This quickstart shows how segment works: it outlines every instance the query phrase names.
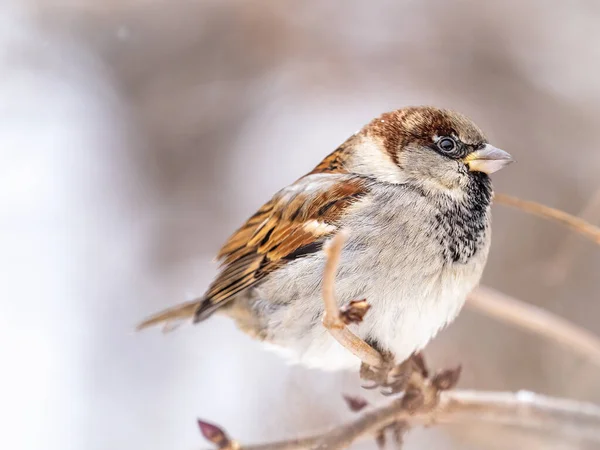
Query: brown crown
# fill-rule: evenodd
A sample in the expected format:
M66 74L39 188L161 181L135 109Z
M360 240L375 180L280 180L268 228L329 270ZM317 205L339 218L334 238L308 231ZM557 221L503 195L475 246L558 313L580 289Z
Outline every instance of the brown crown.
M363 128L362 134L382 139L385 150L396 160L398 150L409 144L426 145L431 145L433 136L456 136L464 143L470 145L477 145L486 142L485 135L471 120L459 113L453 111L426 106L419 107L409 107L382 114Z

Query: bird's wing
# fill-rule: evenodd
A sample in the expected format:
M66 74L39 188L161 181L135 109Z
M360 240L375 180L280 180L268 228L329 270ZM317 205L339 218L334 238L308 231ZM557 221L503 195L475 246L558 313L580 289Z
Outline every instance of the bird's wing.
M218 257L222 262L222 268L220 273L211 285L196 312L195 320L201 320L229 300L236 294L256 284L268 274L291 261L319 250L326 238L334 234L338 229L340 218L354 202L368 192L368 181L363 177L341 174L325 174L321 173L306 176L279 192L263 206L239 229L230 237L220 251Z

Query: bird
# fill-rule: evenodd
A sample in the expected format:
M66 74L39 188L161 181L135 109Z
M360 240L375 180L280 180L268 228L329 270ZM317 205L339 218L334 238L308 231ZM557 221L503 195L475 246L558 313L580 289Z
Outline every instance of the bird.
M490 144L482 131L472 120L455 111L428 106L411 106L385 113L371 121L322 160L313 170L278 192L225 241L217 256L221 263L218 274L203 296L155 314L140 324L139 328L182 320L199 323L218 313L230 317L241 330L282 355L290 362L325 370L359 369L360 361L332 337L323 326L322 278L326 259L324 248L342 229L348 236L342 248L335 278L335 292L340 306L357 299L367 299L371 307L361 323L350 325L354 333L374 348L401 363L422 350L437 333L456 318L470 292L479 282L487 260L491 241L491 204L493 193L490 175L514 161L510 154Z

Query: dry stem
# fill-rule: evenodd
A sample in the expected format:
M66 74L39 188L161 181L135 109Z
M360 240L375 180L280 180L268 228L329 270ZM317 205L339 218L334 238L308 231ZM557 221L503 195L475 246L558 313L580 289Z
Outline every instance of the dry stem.
M438 423L451 424L488 424L508 425L572 438L600 443L600 407L592 404L563 399L558 399L527 392L510 393L510 392L465 391L442 392L438 405L433 409L425 412L408 412L400 400L396 400L388 405L366 413L359 418L325 432L319 433L309 437L256 445L241 446L239 450L259 450L342 449L361 438L371 437L379 430L395 422L404 421L411 425L429 425Z
M380 354L363 340L354 334L346 325L340 316L340 313L334 291L334 284L336 272L340 257L342 247L346 240L348 235L346 231L342 230L333 238L325 250L327 255L327 259L323 279L323 289L322 293L325 309L325 313L323 317L323 324L332 336L343 346L356 356L363 362L374 367L379 367L382 363L382 358Z
M562 284L567 277L570 269L573 265L579 248L575 244L576 236L572 234L568 234L552 259L547 265L546 276L548 282L556 286ZM585 206L577 216L592 223L597 222L600 218L599 214L600 210L600 189L597 189Z
M490 288L481 286L471 293L466 304L470 307L497 319L546 338L592 361L600 367L600 338L563 318L536 306L523 302Z
M550 220L555 221L581 234L600 246L600 228L595 226L584 220L560 210L546 206L536 202L524 200L504 194L495 194L494 199L495 203L513 207L534 215Z

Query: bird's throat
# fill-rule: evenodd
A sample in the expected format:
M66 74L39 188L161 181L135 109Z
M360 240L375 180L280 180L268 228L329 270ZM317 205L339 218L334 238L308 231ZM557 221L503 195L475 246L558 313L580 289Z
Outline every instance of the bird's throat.
M469 180L463 197L459 199L445 195L438 195L435 200L438 212L434 217L433 227L437 238L442 245L444 259L449 263L460 263L465 264L484 247L489 237L490 213L490 207L492 195L492 187L489 177L484 174L475 174Z

